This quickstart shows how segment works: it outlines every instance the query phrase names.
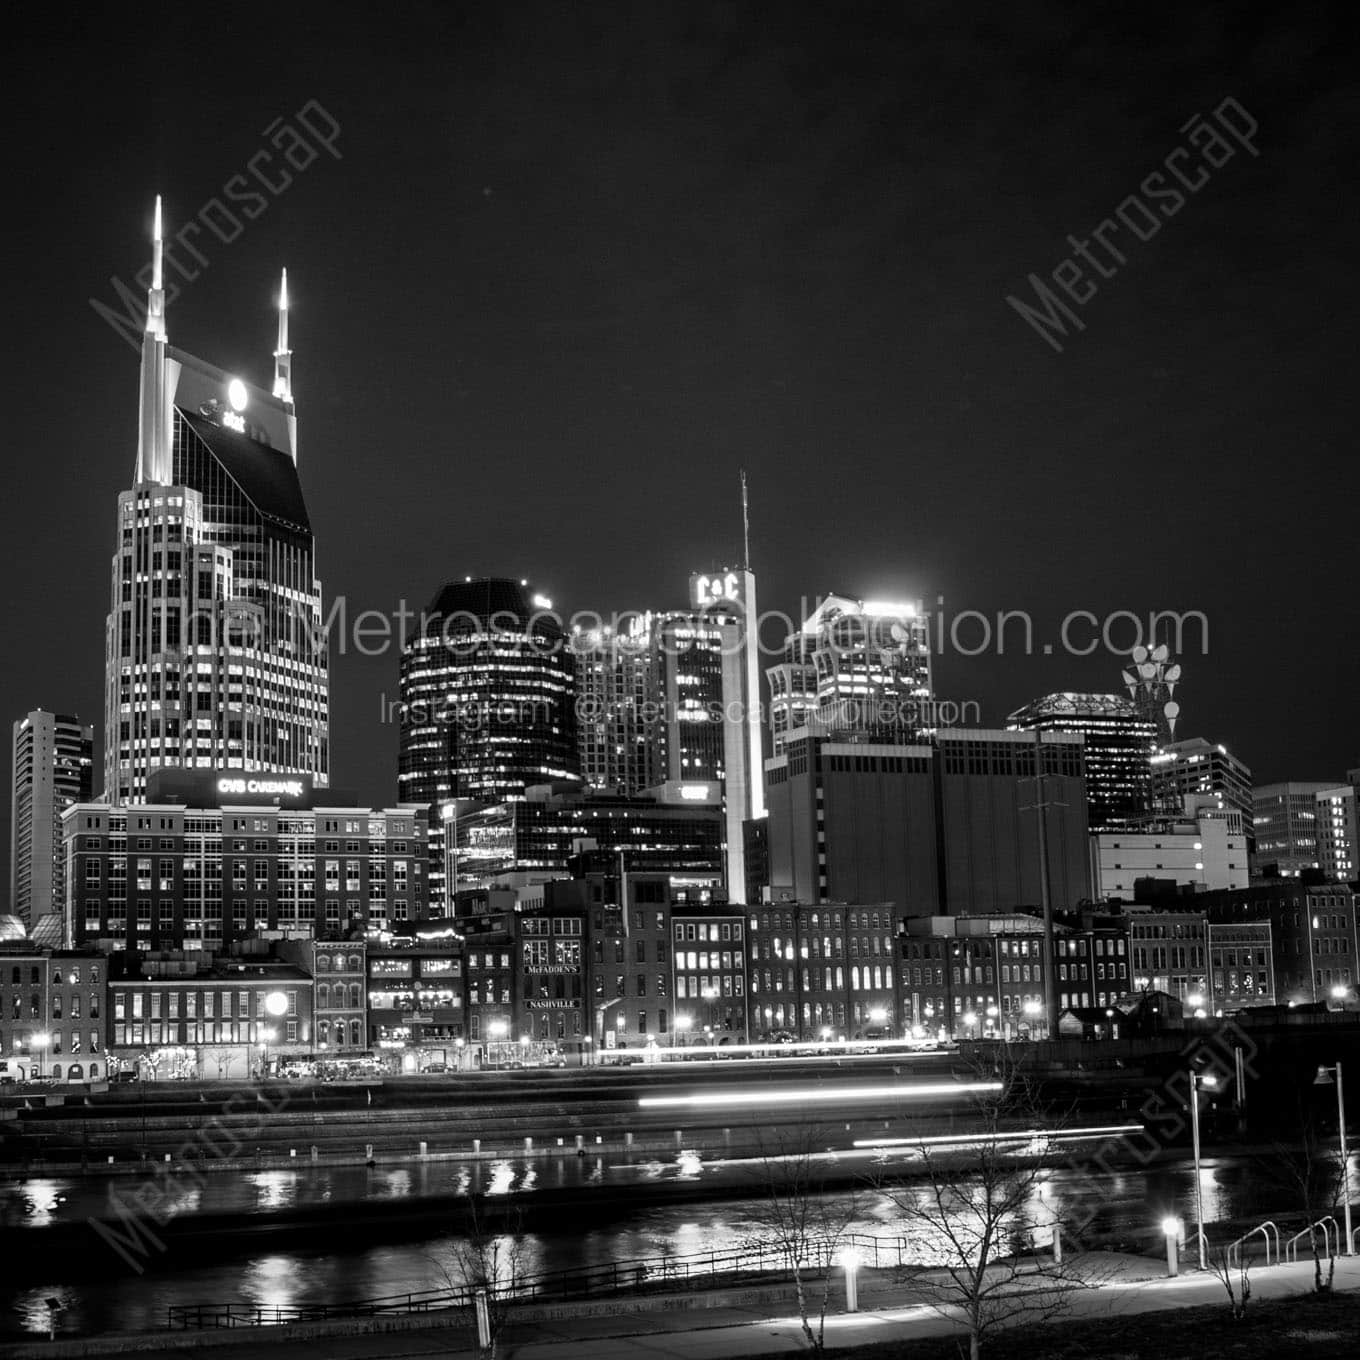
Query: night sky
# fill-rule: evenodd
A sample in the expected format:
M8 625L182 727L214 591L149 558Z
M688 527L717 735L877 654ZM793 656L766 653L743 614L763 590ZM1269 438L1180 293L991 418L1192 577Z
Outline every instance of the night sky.
M1360 761L1356 716L1356 391L1357 51L1352 4L1204 5L422 5L403 5L138 6L18 12L6 83L9 481L2 504L8 633L0 689L5 724L37 705L99 719L116 493L130 482L137 430L137 356L89 303L118 307L112 275L136 291L157 191L172 235L270 144L265 129L316 100L340 125L336 158L323 151L230 242L193 238L208 262L167 309L170 343L269 385L278 266L288 266L301 460L327 601L343 593L350 611L422 606L448 576L525 575L567 611L682 606L690 570L736 560L740 551L739 466L751 478L752 554L764 607L795 610L802 595L945 598L947 612L1028 610L1040 648L1070 610L1203 610L1210 642L1185 654L1181 733L1225 741L1265 779L1338 777ZM1128 261L1100 286L1058 354L1004 302L1057 265L1187 138L1181 125L1233 96L1259 123L1259 158L1239 149L1150 241L1118 237ZM396 731L379 718L398 671L393 652L332 662L332 782L380 803L394 797ZM1049 689L1118 689L1119 656L957 656L936 660L939 694L978 702L988 723Z

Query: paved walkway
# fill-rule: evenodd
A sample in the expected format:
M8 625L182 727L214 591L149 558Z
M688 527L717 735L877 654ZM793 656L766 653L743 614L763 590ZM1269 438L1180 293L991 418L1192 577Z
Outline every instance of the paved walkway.
M503 1360L719 1360L786 1353L806 1348L796 1310L788 1304L758 1304L712 1308L668 1308L660 1304L645 1311L560 1319L507 1328L498 1353ZM1146 1312L1203 1304L1227 1306L1223 1286L1214 1275L1196 1271L1168 1280L1163 1265L1149 1258L1099 1253L1084 1259L1102 1282L1073 1295L1067 1319L1101 1315L1109 1319L1112 1341L1118 1337L1118 1319ZM329 1360L396 1360L430 1356L475 1360L477 1352L468 1326L352 1335L329 1335L311 1340L268 1336L268 1332L234 1333L230 1344L212 1347L212 1352L234 1360L295 1360L300 1349L321 1349ZM920 1303L898 1304L909 1288L886 1279L862 1281L859 1313L830 1312L826 1320L827 1349L957 1332L959 1325ZM1251 1274L1253 1301L1307 1293L1313 1288L1313 1266L1310 1260L1276 1267L1256 1267ZM203 1349L166 1335L167 1345L153 1347L161 1360L202 1359ZM1341 1258L1337 1263L1335 1286L1339 1289L1360 1289L1360 1258ZM838 1281L831 1296L833 1309L843 1306L843 1292ZM62 1351L59 1346L40 1348L50 1355Z

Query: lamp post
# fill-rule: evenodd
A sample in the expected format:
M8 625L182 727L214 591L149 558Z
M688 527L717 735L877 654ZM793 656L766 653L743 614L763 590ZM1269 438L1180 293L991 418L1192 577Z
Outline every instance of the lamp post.
M857 1272L861 1262L860 1255L854 1247L845 1247L839 1254L838 1259L844 1271L846 1306L846 1313L858 1312L857 1280Z
M1337 1096L1345 1236L1344 1245L1344 1254L1353 1255L1351 1198L1350 1197L1348 1152L1346 1134L1342 1064L1338 1061L1331 1067L1319 1066L1314 1085L1326 1086L1335 1083Z
M1179 1219L1168 1216L1162 1220L1162 1229L1166 1238L1167 1250L1167 1261L1168 1277L1176 1277L1179 1272L1178 1244L1181 1228Z
M1207 1269L1202 1202L1200 1136L1198 1090L1200 1086L1212 1089L1218 1085L1218 1078L1212 1073L1199 1074L1191 1069L1190 1073L1192 1134L1195 1184L1194 1188L1195 1198L1199 1266L1201 1270Z

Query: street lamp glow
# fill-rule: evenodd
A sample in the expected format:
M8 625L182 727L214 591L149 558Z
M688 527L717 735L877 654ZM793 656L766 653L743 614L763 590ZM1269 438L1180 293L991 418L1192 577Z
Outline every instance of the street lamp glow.
M1180 1229L1180 1222L1175 1216L1166 1216L1161 1222L1161 1229L1166 1236L1171 1237L1178 1237Z
M887 1017L887 1012L883 1007L878 1007L870 1010L868 1018L872 1021L878 1023L883 1022Z
M288 1010L288 997L282 992L276 991L270 993L265 997L264 1006L267 1013L276 1018L283 1016Z
M508 1032L508 1023L504 1020L497 1019L489 1022L488 1027L488 1034L495 1039L503 1038Z
M692 1017L687 1014L677 1014L674 1018L674 1026L677 1030L682 1032L687 1031L692 1027L693 1021Z
M1346 986L1337 984L1331 990L1331 996L1335 999L1344 999L1348 994L1349 990Z
M970 1011L964 1013L962 1018L965 1025L972 1026L977 1023L977 1016L975 1012Z

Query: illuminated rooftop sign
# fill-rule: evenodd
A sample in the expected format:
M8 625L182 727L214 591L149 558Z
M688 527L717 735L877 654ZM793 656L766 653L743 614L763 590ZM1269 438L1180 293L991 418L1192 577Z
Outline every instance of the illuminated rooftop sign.
M218 795L279 795L298 798L304 795L304 783L301 779L291 778L260 778L218 777L216 784Z

